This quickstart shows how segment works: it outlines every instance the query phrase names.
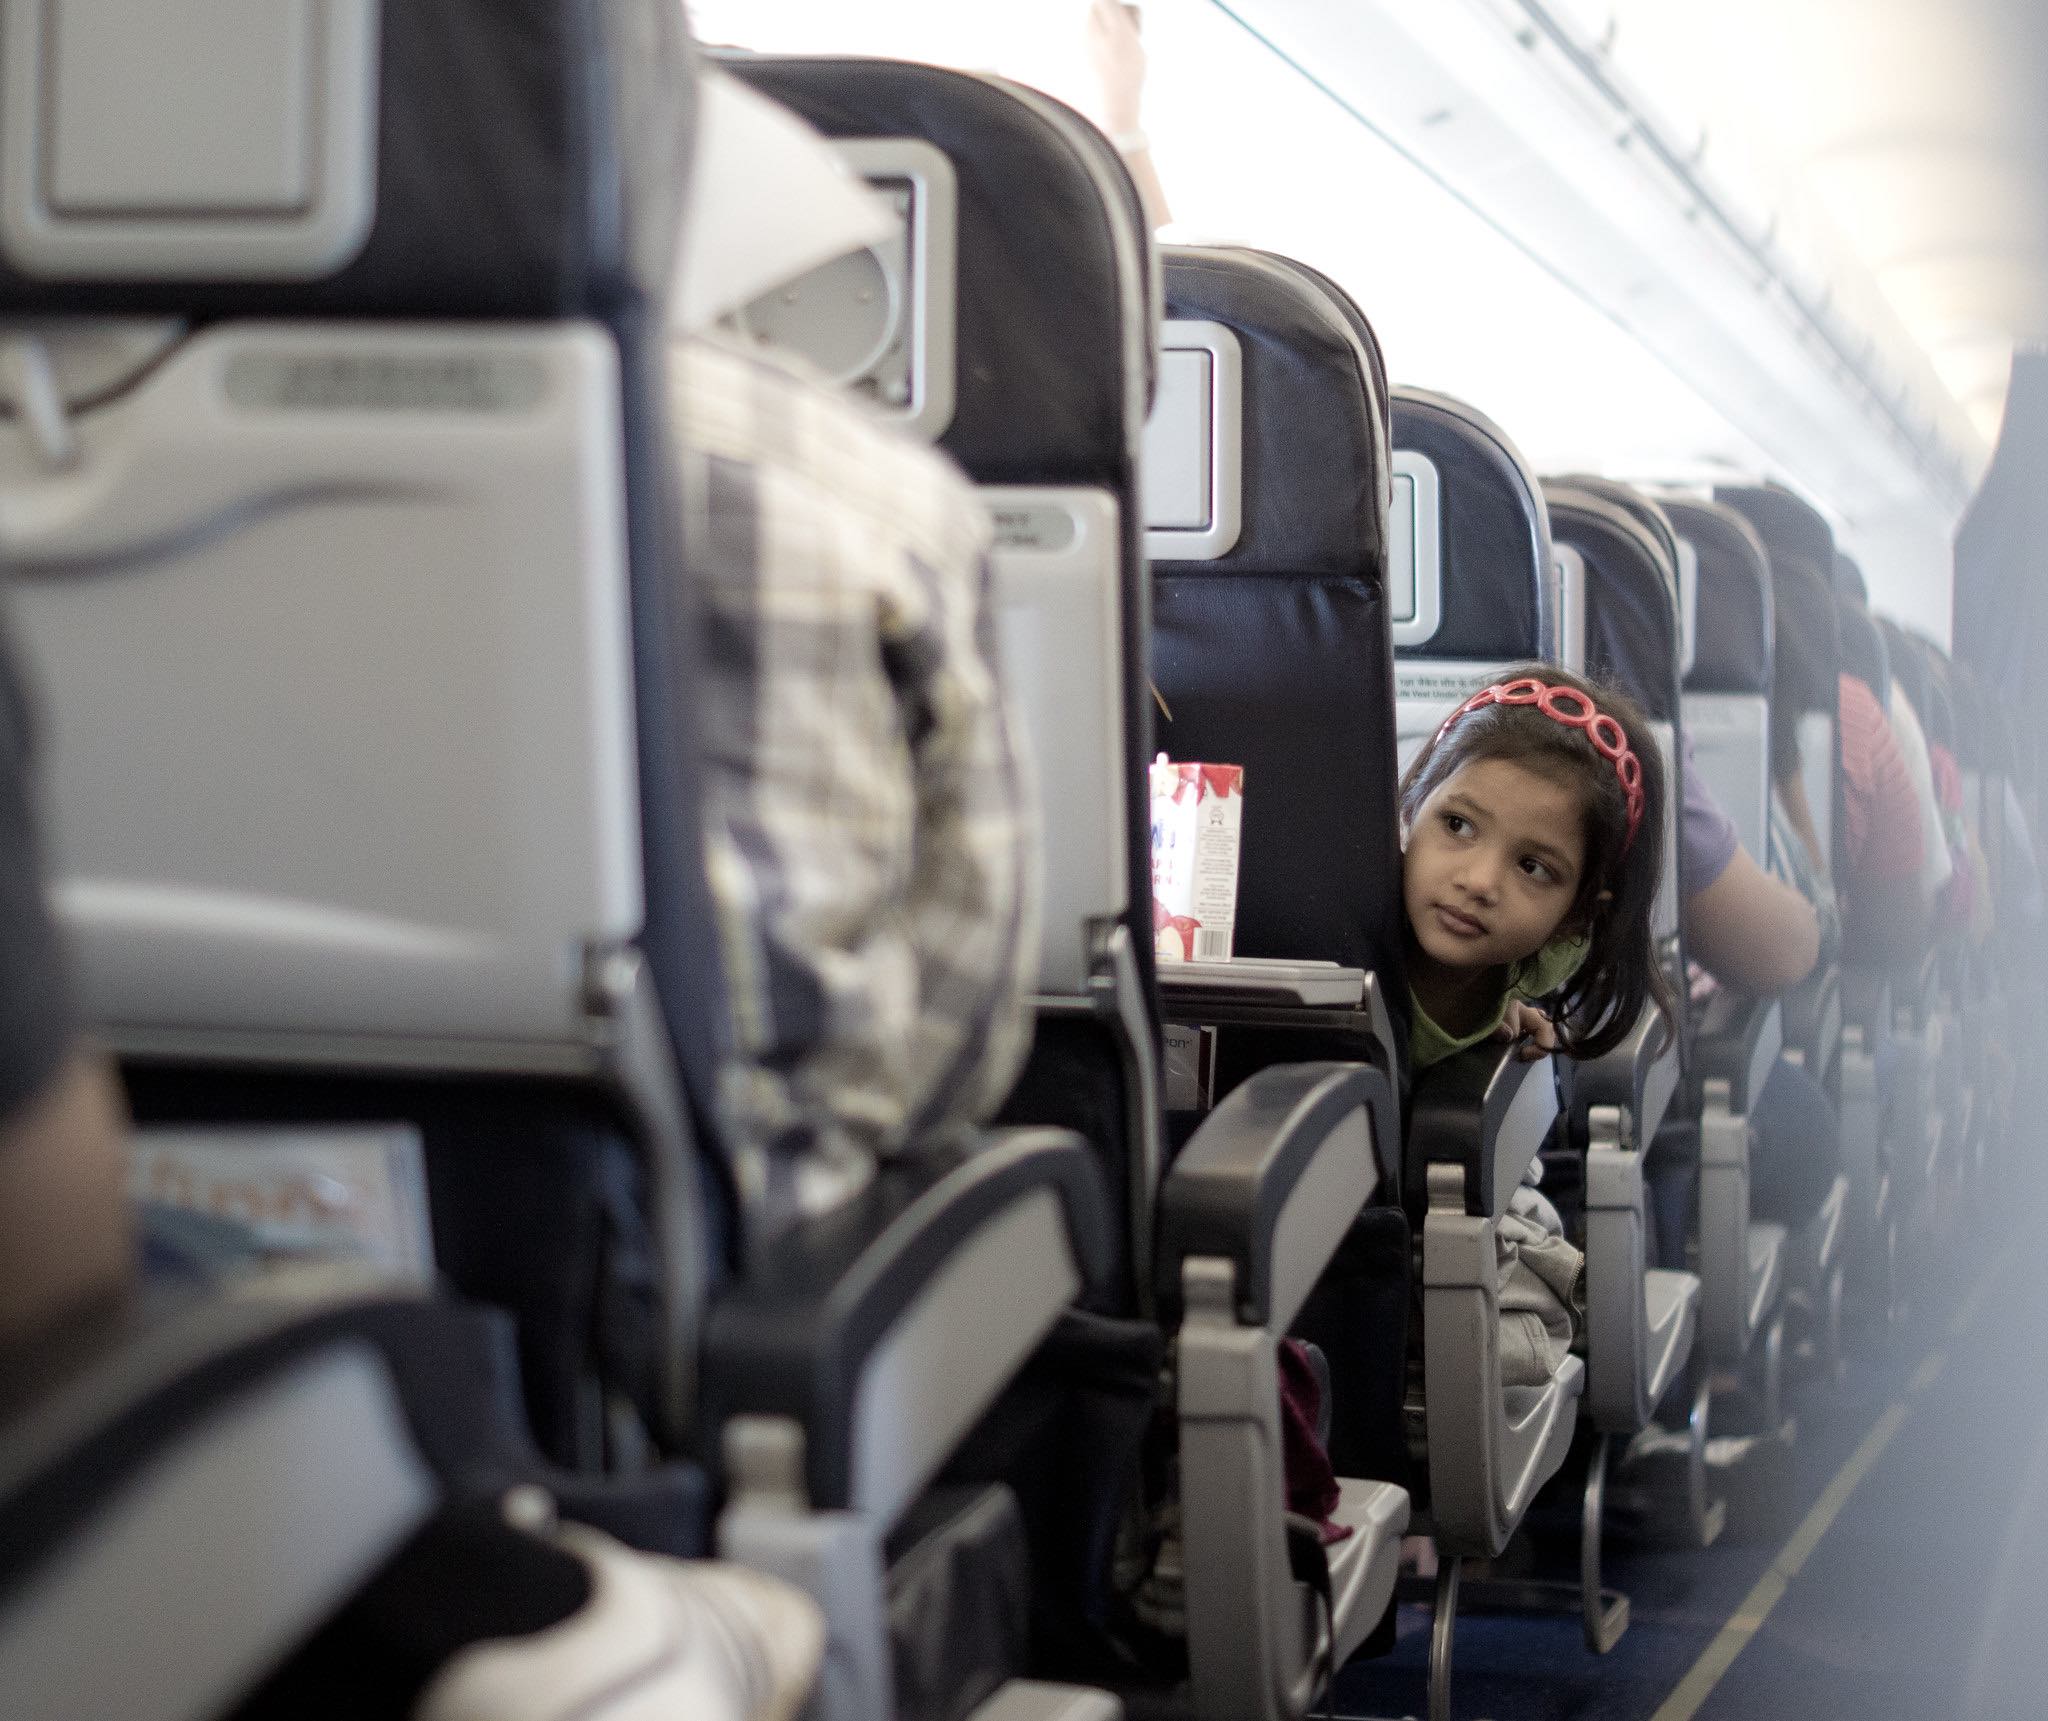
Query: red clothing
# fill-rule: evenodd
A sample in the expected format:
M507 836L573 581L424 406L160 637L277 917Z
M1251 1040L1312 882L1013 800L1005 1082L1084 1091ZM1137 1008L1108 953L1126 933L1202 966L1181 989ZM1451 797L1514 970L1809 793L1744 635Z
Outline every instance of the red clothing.
M1843 673L1839 682L1844 814L1843 849L1845 883L1852 894L1859 885L1890 883L1918 877L1923 859L1919 809L1911 779L1881 707L1864 681Z

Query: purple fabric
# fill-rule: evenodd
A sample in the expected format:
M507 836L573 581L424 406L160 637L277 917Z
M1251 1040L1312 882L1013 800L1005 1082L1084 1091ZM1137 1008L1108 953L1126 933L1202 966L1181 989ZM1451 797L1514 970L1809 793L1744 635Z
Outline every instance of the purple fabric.
M1321 1386L1300 1340L1283 1339L1278 1347L1283 1465L1289 1511L1314 1521L1325 1547L1350 1536L1352 1527L1334 1523L1330 1517L1340 1500L1340 1489L1326 1449L1316 1433L1321 1406Z
M1735 825L1709 792L1703 774L1696 768L1689 734L1682 740L1683 797L1680 824L1680 883L1685 896L1697 895L1714 883L1732 860L1741 843Z

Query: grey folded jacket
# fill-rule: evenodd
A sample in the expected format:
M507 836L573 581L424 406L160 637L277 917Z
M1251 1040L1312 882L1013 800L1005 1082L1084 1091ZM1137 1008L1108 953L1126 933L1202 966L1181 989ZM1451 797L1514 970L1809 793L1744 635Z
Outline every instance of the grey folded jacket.
M1562 1223L1551 1203L1535 1188L1526 1184L1518 1186L1496 1231L1500 1326L1498 1340L1503 1387L1538 1387L1547 1384L1570 1351L1584 1316L1584 1255L1564 1239Z

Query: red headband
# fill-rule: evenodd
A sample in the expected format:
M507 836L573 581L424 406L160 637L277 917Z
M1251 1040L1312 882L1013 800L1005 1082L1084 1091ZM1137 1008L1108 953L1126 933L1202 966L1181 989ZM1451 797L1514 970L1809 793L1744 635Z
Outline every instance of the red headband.
M1623 854L1633 847L1645 803L1640 762L1628 744L1626 733L1617 719L1599 710L1588 693L1568 684L1550 685L1534 677L1522 677L1481 689L1443 721L1431 746L1463 716L1489 705L1532 706L1556 722L1582 731L1602 757L1612 762L1627 801L1627 827ZM1569 698L1578 709L1562 708L1558 701Z

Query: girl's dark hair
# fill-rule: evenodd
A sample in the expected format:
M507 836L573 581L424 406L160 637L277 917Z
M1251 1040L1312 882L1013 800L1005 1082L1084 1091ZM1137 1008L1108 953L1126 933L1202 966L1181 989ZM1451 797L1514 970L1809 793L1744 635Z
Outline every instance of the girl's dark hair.
M1576 790L1583 813L1585 864L1563 927L1588 937L1587 959L1554 1000L1562 1048L1572 1057L1597 1058L1621 1044L1634 1029L1646 1002L1655 1002L1669 1038L1675 1031L1677 1001L1654 948L1650 914L1663 870L1667 785L1661 752L1637 704L1613 685L1588 681L1554 665L1530 662L1500 672L1497 684L1525 677L1579 691L1620 725L1640 765L1644 808L1633 844L1627 847L1627 799L1615 765L1599 753L1585 730L1561 722L1530 705L1489 705L1468 713L1426 744L1409 765L1399 785L1399 809L1404 825L1412 825L1431 794L1465 765L1488 758L1512 762Z

